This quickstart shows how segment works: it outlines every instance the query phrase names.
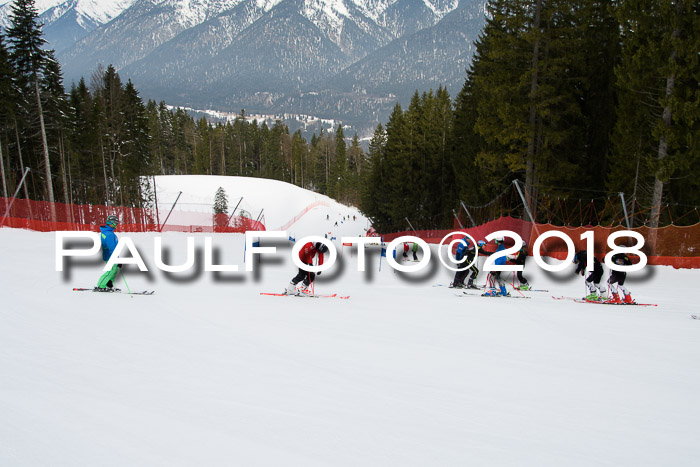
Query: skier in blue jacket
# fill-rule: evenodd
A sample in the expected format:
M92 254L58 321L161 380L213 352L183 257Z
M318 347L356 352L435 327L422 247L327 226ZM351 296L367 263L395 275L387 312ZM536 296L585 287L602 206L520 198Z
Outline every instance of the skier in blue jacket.
M474 283L479 273L478 264L475 260L477 253L488 257L493 253L483 251L483 247L487 244L484 240L478 240L476 246L470 244L467 235L463 239L464 243L460 242L457 248L455 255L456 261L464 261L460 264L460 268L471 263L471 266L461 271L457 271L451 285L450 286L454 288L469 288L476 289L477 287ZM466 285L464 282L468 277L468 282Z
M117 216L109 215L105 221L105 225L100 226L102 249L102 255L105 262L109 261L116 248L118 241L114 231L119 224L119 220ZM119 264L115 264L112 268L101 276L95 289L102 292L109 292L117 290L113 288L113 282L119 269L123 265Z
M501 276L501 271L491 271L490 275L497 288L491 289L484 293L484 295L491 296L510 296L506 289L505 282ZM497 245L496 254L505 250L504 239L503 237L497 237L495 240L495 244ZM507 259L505 255L502 255L495 260L494 264L498 266L505 265Z

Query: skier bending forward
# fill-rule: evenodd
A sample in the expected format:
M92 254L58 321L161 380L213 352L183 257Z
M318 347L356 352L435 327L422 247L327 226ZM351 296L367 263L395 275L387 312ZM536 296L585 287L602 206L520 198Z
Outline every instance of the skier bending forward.
M291 295L303 293L310 294L310 285L314 281L316 274L303 269L299 267L299 272L291 281L285 291L286 294ZM308 266L312 266L314 258L318 254L318 266L323 265L324 255L328 250L328 246L318 241L315 245L310 242L303 246L299 253L299 257L302 263ZM297 291L297 284L302 281L302 287Z
M584 281L588 290L588 294L585 298L586 300L597 301L601 301L606 291L605 286L601 286L601 280L604 273L603 267L599 260L594 256L594 261L593 270ZM581 250L574 256L574 264L577 264L576 274L584 275L587 267L587 250Z
M494 284L494 288L487 291L482 295L489 296L510 296L510 293L506 289L505 282L501 276L501 271L490 271L490 277ZM497 246L496 254L505 250L504 239L503 237L497 237L494 241ZM493 263L497 266L501 266L506 264L506 256L504 255L497 258Z
M634 304L630 291L624 286L627 272L612 270L609 277L608 282L609 297L606 303L617 303ZM630 259L625 253L619 253L612 256L612 262L618 265L630 266L632 263ZM618 294L618 286L624 297L622 300Z
M105 225L100 226L103 261L108 262L113 254L119 241L114 232L119 224L119 220L117 216L111 215L105 219ZM115 280L118 270L123 266L120 264L115 264L110 270L102 274L95 289L96 291L105 292L111 292L119 289L113 289L113 281Z

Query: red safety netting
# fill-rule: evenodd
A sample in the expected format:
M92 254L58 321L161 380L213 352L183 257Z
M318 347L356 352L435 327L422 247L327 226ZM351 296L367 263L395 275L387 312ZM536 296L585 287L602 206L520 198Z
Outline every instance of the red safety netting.
M477 241L496 231L507 230L517 233L528 244L530 256L532 253L532 247L537 238L549 231L555 230L564 233L571 239L576 251L586 248L587 240L580 238L585 232L593 231L595 255L602 260L606 253L611 250L607 242L610 235L616 231L628 230L622 226L610 227L597 226L569 227L556 226L549 224L537 224L510 217L503 217L473 228L446 230L408 231L383 235L385 243L402 236L416 236L430 243L437 244L448 234L455 231L468 233ZM679 268L700 268L700 224L685 227L672 225L660 228L639 227L630 229L642 235L646 245L640 250L647 255L649 265L667 265ZM552 238L544 241L540 250L540 255L560 259L565 259L568 251L565 241L557 238ZM632 246L636 243L631 237L617 240L618 245ZM456 236L447 240L446 244L460 237ZM512 245L513 241L506 238L506 245Z
M16 199L3 223L5 227L19 228L45 232L52 231L94 231L97 225L102 225L107 215L117 215L121 223L118 230L126 232L150 232L165 231L210 233L214 232L237 233L266 230L263 223L245 217L235 216L229 219L226 214L214 215L210 213L179 211L174 211L167 224L163 225L168 214L161 211L160 215L151 209L118 207L109 207L101 205L77 205L20 199ZM0 197L0 216L4 216L11 199Z
M289 221L285 224L277 229L276 230L282 231L286 230L299 220L306 214L313 209L319 206L330 206L329 202L325 200L320 200L322 201L317 201L312 203L306 207Z

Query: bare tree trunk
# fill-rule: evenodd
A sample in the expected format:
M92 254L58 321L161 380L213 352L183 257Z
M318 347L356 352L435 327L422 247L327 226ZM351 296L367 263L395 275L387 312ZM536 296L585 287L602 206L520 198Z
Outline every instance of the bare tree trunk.
M44 158L45 172L47 187L48 202L50 203L51 219L54 223L56 220L55 202L54 195L48 146L45 128L38 78L38 77L35 73L34 78L35 90L37 101L37 105L39 117L40 129Z
M25 171L21 150L21 144L19 136L18 127L15 120L15 129L17 145L18 154L20 163L21 172L24 173ZM24 183L23 188L29 211L29 218L34 220L32 205L30 201L28 192L27 183Z
M226 175L226 170L225 149L225 140L226 136L225 132L226 131L222 132L221 141L221 175Z
M538 88L538 73L540 46L540 34L539 32L541 20L541 0L536 0L535 5L533 29L536 33L532 56L531 66L532 73L529 96L529 124L531 135L528 141L526 160L526 171L525 190L530 209L534 208L535 203L534 198L535 168L536 147L537 133L537 118L536 103Z
M71 164L70 153L68 153L67 160L67 171L69 191L69 200L70 210L71 222L75 222L75 214L73 208L73 198L72 185Z
M64 202L67 206L69 203L69 190L67 178L64 148L63 145L63 138L62 133L59 137L59 149L62 179L64 195Z
M243 175L242 162L242 156L243 150L242 152L241 143L239 139L239 176L241 176Z
M650 223L650 227L654 228L658 228L660 220L660 213L663 194L664 182L660 179L658 171L656 172L654 187L652 198L652 205ZM672 111L670 102L670 98L673 94L675 83L675 75L673 72L667 77L665 94L666 104L663 111L662 118L665 131L671 127L672 119ZM667 156L668 146L666 136L666 132L662 132L659 142L657 156L657 160L661 161ZM677 56L677 50L673 50L670 59L670 63L675 63ZM678 1L676 8L677 16L682 10L682 1ZM680 34L678 26L672 32L673 38L678 38Z
M3 195L6 200L8 198L8 194L6 180L5 168L4 161L4 156L2 150L2 142L0 139L0 168L2 179L3 191Z
M109 184L107 174L107 165L105 157L104 148L102 137L100 137L100 149L102 157L103 174L104 178L105 188L105 205L108 206L110 205L110 195Z
M25 169L25 167L23 163L23 159L21 149L21 144L19 136L19 134L17 126L15 126L16 139L17 143L17 147L20 164L21 172L24 173ZM25 199L29 200L29 195L27 185L25 182L23 189L24 189Z

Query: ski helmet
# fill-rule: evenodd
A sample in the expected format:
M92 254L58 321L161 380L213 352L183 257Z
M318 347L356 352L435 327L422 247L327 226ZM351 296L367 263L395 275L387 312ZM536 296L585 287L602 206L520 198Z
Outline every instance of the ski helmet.
M109 217L108 215L105 221L105 224L110 226L114 228L120 223L118 217L114 215L110 215Z
M487 243L483 240L479 240L477 243L478 246L481 247L485 246L486 244Z
M494 240L496 244L502 243L504 242L504 238L502 237L496 237Z
M328 248L325 244L321 242L317 242L315 245L316 250L320 252L320 253L324 253L328 252Z
M521 251L522 250L527 249L527 243L524 241L522 241Z

